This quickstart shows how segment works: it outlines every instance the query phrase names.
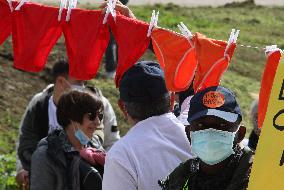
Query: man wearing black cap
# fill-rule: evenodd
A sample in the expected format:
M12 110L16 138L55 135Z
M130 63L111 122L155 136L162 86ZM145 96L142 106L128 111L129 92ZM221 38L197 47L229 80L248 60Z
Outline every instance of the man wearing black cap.
M170 111L170 97L165 85L164 74L157 63L151 62L139 62L129 69L122 77L119 88L120 94L120 107L125 114L129 121L133 126L126 135L111 148L107 155L103 180L103 190L155 190L159 189L158 180L165 176L182 162L190 158L190 145L186 138L185 128Z
M186 128L187 135L192 147L192 152L198 157L195 159L190 159L178 167L167 177L165 181L160 181L159 183L163 190L242 190L247 189L252 161L253 151L242 147L240 143L244 138L246 131L245 127L241 125L242 117L241 111L234 94L230 90L220 86L215 87L210 87L195 94L191 100L188 115L188 120L189 124Z

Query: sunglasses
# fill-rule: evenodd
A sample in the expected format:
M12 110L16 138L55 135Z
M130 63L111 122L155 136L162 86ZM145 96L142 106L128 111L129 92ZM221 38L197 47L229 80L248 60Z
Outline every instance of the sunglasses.
M96 118L97 116L101 122L103 119L103 113L99 113L101 112L97 113L87 113L88 117L88 118L90 121L94 121Z

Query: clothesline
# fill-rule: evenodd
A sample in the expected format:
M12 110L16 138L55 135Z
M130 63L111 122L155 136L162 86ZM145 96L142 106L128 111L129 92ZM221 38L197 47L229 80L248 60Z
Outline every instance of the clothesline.
M103 15L100 10L94 10L72 9L72 16L66 19L58 19L58 15L67 18L68 14L68 10L64 9L61 14L58 8L32 3L22 3L21 7L13 0L12 8L19 7L17 10L11 12L6 0L0 0L0 16L5 19L0 19L0 27L4 29L0 31L0 45L11 33L12 37L14 56L14 67L23 70L31 72L40 72L45 66L47 57L53 47L62 34L64 35L66 48L70 67L70 76L82 80L88 80L94 78L98 70L104 52L109 41L110 29L118 45L118 66L116 72L115 80L116 86L119 86L120 80L123 75L132 65L136 63L145 52L152 40L153 48L158 61L165 72L166 83L169 90L178 92L187 88L190 83L194 80L194 87L195 91L214 85L218 85L223 73L226 71L233 56L236 46L247 48L259 49L268 54L277 51L283 52L275 45L264 48L242 44L237 46L237 40L240 30L233 29L227 42L225 41L209 38L199 32L193 33L182 23L178 26L181 33L176 32L157 26L159 12L153 12L150 24L140 20L124 16L114 10L114 3L108 3L108 14ZM74 8L76 3L70 7Z

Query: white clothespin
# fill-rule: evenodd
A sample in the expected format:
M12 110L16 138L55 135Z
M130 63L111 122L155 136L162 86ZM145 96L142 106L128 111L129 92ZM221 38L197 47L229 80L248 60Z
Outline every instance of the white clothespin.
M189 39L192 39L193 36L191 32L183 22L179 22L181 23L177 25L179 29L184 36Z
M103 24L106 24L108 16L110 15L108 14L111 14L115 20L116 14L115 9L116 5L116 1L118 0L109 0L107 4L107 8L103 22Z
M240 30L232 29L229 40L228 39L227 45L225 50L224 55L226 55L229 48L231 44L236 43L239 35Z
M150 37L152 32L155 26L156 28L157 26L159 15L159 10L156 14L155 10L153 10L151 19L150 24L148 30L147 37Z
M72 9L76 8L77 4L78 1L76 0L69 0L69 4L67 12L66 19L67 22L70 21L71 13Z
M67 6L67 0L61 0L60 5L58 17L58 21L60 21L62 16L63 9L65 8L66 10Z
M25 3L29 1L30 0L21 0L20 2L15 9L16 10L20 10L20 9Z
M282 53L284 52L276 46L278 45L272 45L270 46L266 46L265 51L265 53L267 57L273 53L277 51L281 51L279 52Z
M12 13L13 11L12 1L11 0L7 0L7 2L11 11Z

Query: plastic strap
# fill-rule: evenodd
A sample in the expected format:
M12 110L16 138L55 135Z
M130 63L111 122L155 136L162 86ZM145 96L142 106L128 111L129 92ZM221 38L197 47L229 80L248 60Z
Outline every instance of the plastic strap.
M58 21L60 21L62 16L62 12L64 8L67 8L67 0L61 0L60 5L58 17Z
M7 0L9 7L11 11L12 13L13 11L12 1L11 0Z
M239 35L240 30L232 29L229 39L227 43L226 50L225 48L224 57L227 53L228 49L229 49L230 45L236 43Z
M107 20L107 19L110 13L112 15L114 19L116 18L116 14L115 10L116 2L118 0L110 0L109 2L108 0L107 7L107 8L103 22L103 24L106 24Z
M276 46L278 45L272 45L270 46L266 46L265 51L266 56L268 57L273 53L277 51L281 51L279 52L282 53L284 52Z
M19 11L17 10L21 10L20 9L25 3L29 1L30 0L21 0L20 2L15 9L15 10Z
M78 1L76 0L69 0L69 4L67 12L66 19L67 22L70 21L70 20L72 9L76 8L77 4Z
M181 23L177 25L182 34L187 38L192 39L193 36L191 32L183 22L179 22Z
M150 37L152 32L155 26L156 28L157 26L159 15L159 10L156 14L155 10L153 10L150 23L148 30L147 37Z

